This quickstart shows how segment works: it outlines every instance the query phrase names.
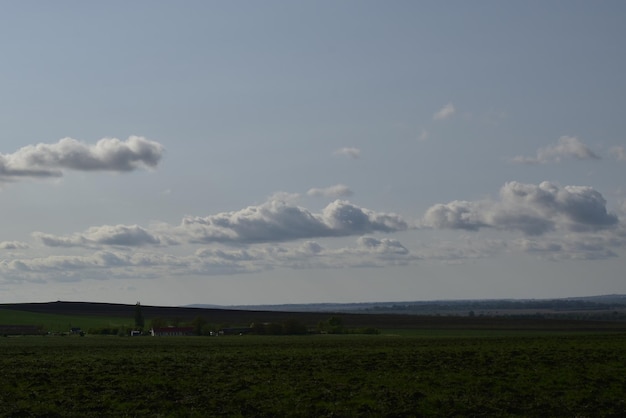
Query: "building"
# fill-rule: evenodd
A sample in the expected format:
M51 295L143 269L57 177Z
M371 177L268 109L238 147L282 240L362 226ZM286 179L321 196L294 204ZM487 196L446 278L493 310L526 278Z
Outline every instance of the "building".
M191 336L195 335L193 327L175 327L171 327L157 328L151 328L150 332L152 336Z

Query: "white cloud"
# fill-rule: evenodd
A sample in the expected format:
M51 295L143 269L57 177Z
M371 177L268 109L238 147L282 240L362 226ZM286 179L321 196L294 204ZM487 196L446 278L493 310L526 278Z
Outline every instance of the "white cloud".
M102 226L92 227L83 233L66 236L58 236L36 232L32 235L46 246L55 247L85 247L109 245L114 246L140 246L144 245L173 244L176 242L172 239L167 237L157 235L137 225L104 225Z
M331 203L318 215L302 207L293 205L280 200L270 200L258 206L251 206L238 211L221 213L205 217L185 217L179 229L192 242L221 242L244 243L273 242L322 237L333 237L365 234L375 232L394 232L408 229L408 223L396 214L380 213L356 206L347 201L337 200Z
M91 171L104 171L127 172L143 167L151 168L157 166L165 150L159 143L136 136L131 136L125 142L115 138L105 138L100 140L94 145L89 145L71 138L64 138L53 144L40 144L26 146L11 154L0 154L0 181L9 182L24 178L59 177L63 175L64 170Z
M611 154L619 161L626 161L626 148L622 146L616 146L612 148L611 149Z
M463 201L454 201L447 204L437 204L428 209L423 219L423 225L438 228L476 230L483 228L491 228L520 231L528 235L541 235L556 229L577 232L601 230L618 224L617 216L608 212L606 208L606 201L598 191L586 186L570 186L560 187L547 181L537 185L508 182L501 188L499 201L484 200L475 202Z
M361 151L357 148L351 147L345 147L335 150L333 153L334 156L341 156L348 157L353 159L357 159L360 158Z
M389 265L402 265L419 260L395 239L379 239L371 237L362 237L357 240L357 247L347 247L336 249L328 249L313 241L308 241L287 247L263 244L244 249L201 248L190 255L178 256L152 252L97 251L91 254L76 256L52 256L26 259L0 260L0 277L7 281L31 281L35 282L58 281L77 281L85 279L117 279L161 277L165 274L169 276L181 276L198 275L203 276L248 273L271 270L275 268L310 269L319 268L379 267Z
M531 157L517 156L512 159L512 162L526 164L544 164L552 162L559 162L564 158L573 158L581 160L596 160L601 158L592 151L576 137L563 136L558 139L558 144L544 148L540 148L537 152L536 157Z
M429 137L430 135L428 131L424 129L422 129L419 136L418 137L418 141L422 142L426 141Z
M323 197L332 198L348 197L354 194L347 186L342 184L338 184L325 188L312 188L307 191L307 195L312 196L319 196Z
M2 241L4 242L0 242L0 249L5 250L9 250L28 249L29 245L25 243L17 241Z
M35 238L48 247L88 247L117 246L132 247L148 245L176 245L181 242L196 243L221 243L244 244L278 242L325 237L359 236L370 233L403 231L409 228L409 224L398 215L391 213L382 213L359 207L347 201L336 200L327 205L321 213L313 213L306 209L293 203L296 195L276 194L263 204L249 207L236 211L220 213L203 217L185 216L179 226L161 224L150 230L137 225L107 225L92 227L83 232L70 235L60 236L38 232L32 233Z
M452 103L448 103L433 115L433 119L436 120L444 120L449 118L455 114L456 110L453 104Z

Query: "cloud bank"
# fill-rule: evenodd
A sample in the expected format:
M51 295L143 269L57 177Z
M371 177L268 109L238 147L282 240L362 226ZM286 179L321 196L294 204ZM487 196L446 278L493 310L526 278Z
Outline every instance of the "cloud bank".
M155 245L164 243L173 244L175 241L169 238L161 237L137 225L117 225L113 226L105 225L104 226L92 227L83 233L66 236L56 236L39 232L33 233L33 236L45 245L51 247L90 247L103 245L120 246L132 246Z
M252 244L278 242L327 237L360 236L371 233L404 231L409 228L409 224L398 215L391 213L382 213L359 207L347 201L336 200L325 207L321 213L314 213L305 208L295 205L289 200L284 200L279 193L261 205L252 206L236 211L220 213L204 217L194 216L185 216L179 226L160 225L157 232L135 225L107 225L90 228L82 233L60 236L36 232L32 235L44 245L50 247L85 247L116 246L135 247L149 245L176 245L183 242L195 244L204 243Z
M125 142L115 138L105 138L100 140L94 145L89 145L71 138L64 138L53 144L40 144L26 146L11 154L0 154L0 182L9 182L24 178L62 177L64 170L128 172L144 167L152 168L157 166L163 155L164 149L161 144L138 136L131 136Z
M171 277L194 275L205 276L250 273L281 268L303 269L316 268L381 267L389 265L405 265L417 260L401 243L393 239L381 239L366 236L357 239L356 246L337 249L328 249L314 241L307 241L287 247L280 245L264 244L245 249L202 248L189 255L173 255L151 252L128 252L117 250L101 250L85 255L57 255L26 259L0 260L0 276L5 282L18 281L44 282L51 281L78 281L88 279L106 280L115 279L157 278L166 274Z
M212 242L251 243L287 241L301 239L358 235L376 232L394 232L408 229L408 224L398 215L377 212L356 206L347 201L337 200L329 204L321 213L315 214L302 207L292 205L280 200L271 200L261 205L248 207L238 211L222 213L205 217L185 217L180 227L192 242L207 243Z
M586 186L569 186L561 187L549 182L543 182L538 185L510 182L501 187L499 201L484 200L475 202L467 201L455 201L445 204L438 204L429 208L423 218L423 225L435 228L474 230L485 228L520 231L527 235L541 235L557 229L572 232L585 232L602 230L617 225L618 219L616 215L608 212L606 208L606 200L598 191Z
M15 250L26 249L30 248L28 244L22 242L16 241L2 241L4 242L0 242L0 250Z
M537 152L536 157L531 157L517 156L512 159L512 162L526 164L544 164L554 162L559 162L565 158L572 158L580 160L597 160L601 158L598 155L592 151L576 137L563 136L558 139L558 144L544 148L540 148Z

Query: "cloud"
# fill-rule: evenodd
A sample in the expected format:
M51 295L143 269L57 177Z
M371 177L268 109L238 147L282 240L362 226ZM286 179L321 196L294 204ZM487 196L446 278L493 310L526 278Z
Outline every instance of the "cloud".
M440 229L455 229L476 230L489 225L483 221L480 208L481 204L467 201L453 201L446 204L436 204L428 209L424 217L424 225Z
M168 266L168 274L183 266L187 266L185 260L165 254L147 253L138 253L130 254L112 251L98 251L92 254L84 255L58 255L28 259L0 260L0 275L7 280L22 280L44 282L49 280L58 281L77 281L85 279L138 278L157 277L164 266Z
M387 238L379 239L372 237L359 237L357 241L359 248L364 248L372 252L380 254L408 254L409 250L397 240Z
M348 197L354 194L347 186L342 184L338 184L325 188L312 188L307 191L307 195L311 196L333 198Z
M603 236L580 236L571 234L560 238L544 239L540 240L534 239L521 239L516 242L517 246L523 251L537 256L540 258L554 261L563 260L600 260L619 257L610 247L616 247L623 246L624 242L616 242L615 238Z
M512 159L512 162L526 164L544 164L552 162L559 162L564 158L574 158L580 160L597 160L601 158L592 151L578 139L576 137L562 136L559 139L557 144L549 147L538 149L536 157L531 157L517 156Z
M448 263L457 264L465 260L482 259L495 256L504 251L508 250L508 242L498 239L475 239L476 235L470 236L465 235L457 238L453 241L436 241L433 243L424 244L412 252L417 256L426 260L438 260Z
M94 145L89 145L71 138L64 138L53 144L44 144L30 145L22 148L12 154L0 154L0 181L8 182L23 178L62 177L64 170L129 172L142 167L151 168L157 166L164 152L162 145L139 136L131 136L125 142L115 138L105 138L100 140Z
M419 136L417 138L419 142L423 142L427 140L428 139L430 135L428 131L424 129L422 129Z
M561 187L549 182L543 182L538 185L510 182L501 187L499 201L484 200L475 202L463 201L455 201L445 204L437 204L428 209L423 218L422 225L436 228L474 230L489 228L520 231L527 235L542 235L550 231L557 229L573 232L582 232L602 230L619 224L617 216L608 212L606 208L606 201L598 191L586 186L569 186Z
M455 114L456 110L453 104L452 103L448 103L442 108L433 115L433 119L438 121L440 120L444 120L449 118Z
M619 161L626 161L626 148L622 146L616 146L612 148L611 147L610 153Z
M357 240L356 247L347 247L329 250L313 240L289 246L266 244L255 245L245 249L202 248L189 255L174 255L151 252L98 251L85 255L57 255L26 259L0 260L0 277L5 281L27 281L44 283L48 281L76 281L90 279L96 280L150 278L161 277L165 274L171 277L192 275L201 276L250 273L281 268L303 269L321 268L380 267L391 265L403 265L419 260L395 239L379 239L372 237L362 237Z
M326 206L322 213L316 214L304 208L279 200L270 200L260 205L248 207L238 211L226 212L204 217L185 217L179 229L185 235L189 237L190 242L202 243L215 242L246 243L274 242L323 237L333 237L359 235L375 232L394 232L408 229L408 223L396 214L380 213L356 206L347 201L337 200Z
M359 207L347 201L336 200L327 205L321 213L314 213L293 203L293 195L276 194L263 204L252 206L236 211L220 213L203 217L185 216L179 226L164 224L156 225L149 229L136 225L107 225L92 227L81 233L60 236L36 231L32 236L47 247L91 247L114 246L128 247L177 245L183 242L194 244L203 243L252 244L289 241L325 237L361 236L369 233L402 231L409 228L409 224L398 215L391 213L382 213Z
M28 249L29 245L25 243L17 241L2 241L4 242L0 242L0 249L5 250L9 250Z
M105 245L118 246L136 246L166 244L175 244L174 240L170 238L156 235L137 225L117 225L113 226L107 225L90 228L83 233L66 236L58 236L36 232L32 235L46 246L53 247L88 247Z
M345 147L335 150L333 153L334 156L343 156L348 157L353 159L357 159L360 158L361 151L357 148L351 147Z

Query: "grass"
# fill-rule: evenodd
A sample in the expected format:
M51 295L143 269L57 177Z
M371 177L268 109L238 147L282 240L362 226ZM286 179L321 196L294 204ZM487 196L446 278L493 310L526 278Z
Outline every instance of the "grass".
M0 325L42 325L45 331L62 332L67 332L73 327L78 327L87 330L91 328L96 328L116 326L132 326L134 322L134 318L110 316L63 315L38 313L14 310L10 309L0 309Z
M626 333L502 335L496 333L479 335L432 333L427 337L400 335L355 336L321 335L294 337L241 336L225 337L134 338L126 337L28 337L0 338L0 416L229 416L349 417L354 416L554 416L626 416Z
M521 330L499 329L387 329L380 331L382 335L390 336L405 337L436 338L434 339L449 338L495 338L512 337L516 338L523 337L546 336L553 336L558 335L562 336L571 335L596 334L603 331L575 330L562 330L556 331L549 329L535 329Z

